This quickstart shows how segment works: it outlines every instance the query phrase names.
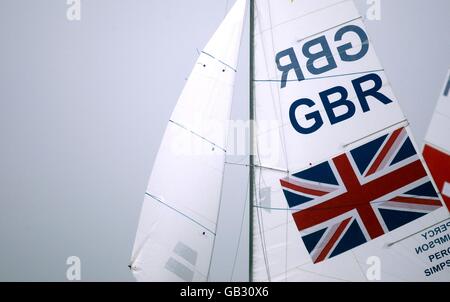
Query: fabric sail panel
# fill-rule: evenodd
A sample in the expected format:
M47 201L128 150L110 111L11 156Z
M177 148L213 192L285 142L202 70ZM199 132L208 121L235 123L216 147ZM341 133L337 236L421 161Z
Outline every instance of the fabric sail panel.
M450 280L450 269L446 265L447 258L433 255L449 247L449 214L437 192L414 142L409 127L366 32L363 22L352 1L332 0L295 0L291 1L255 0L254 39L254 80L256 127L255 141L256 156L253 228L253 280L258 281L359 281ZM441 245L429 245L435 239L443 240Z
M178 101L166 130L154 164L144 201L132 255L131 268L137 281L206 281L208 276L217 223L225 158L225 148L236 68L246 8L246 0L238 0L228 14L199 57Z
M449 95L450 85L450 71L449 69L443 89L438 101L425 141L423 153L426 162L448 208L450 208L450 141L449 137L450 129L450 99Z

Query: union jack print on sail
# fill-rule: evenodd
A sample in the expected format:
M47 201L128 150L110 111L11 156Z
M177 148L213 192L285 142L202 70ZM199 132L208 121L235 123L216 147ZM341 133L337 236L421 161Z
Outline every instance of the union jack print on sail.
M283 191L303 241L315 264L346 252L415 220L443 206L405 128L400 128L330 160L301 171L281 180Z

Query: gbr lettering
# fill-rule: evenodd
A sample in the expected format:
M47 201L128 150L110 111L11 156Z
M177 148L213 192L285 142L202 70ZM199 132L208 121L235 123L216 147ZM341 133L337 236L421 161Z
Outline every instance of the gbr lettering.
M361 59L369 52L369 43L368 36L362 28L356 25L348 25L338 29L334 36L334 41L343 44L336 47L339 58L344 62L353 62ZM357 105L348 99L349 93L346 88L340 86L336 86L319 93L319 97L331 125L337 124L352 118L356 113L357 109ZM326 37L323 35L305 43L302 48L302 53L306 61L305 67L308 72L313 75L320 75L337 68L337 63ZM310 134L319 130L324 124L324 119L319 110L312 111L317 105L315 101L307 98L300 98L292 103L289 112L289 118L294 129L301 134ZM371 111L369 100L376 100L385 105L394 102L379 91L383 85L382 79L375 73L369 73L351 81L354 90L357 96L358 104L363 113ZM278 69L281 73L281 90L287 87L289 73L294 72L299 83L306 79L295 50L292 47L277 53L275 60ZM360 41L357 51L352 43L348 43L342 42L347 35L355 35ZM307 121L309 121L308 126L302 125L297 118L297 114L299 110ZM327 62L319 67L314 64L319 60ZM313 53L312 49L321 49ZM309 112L302 112L305 108ZM366 89L362 87L370 87L372 88ZM340 114L336 113L339 109Z

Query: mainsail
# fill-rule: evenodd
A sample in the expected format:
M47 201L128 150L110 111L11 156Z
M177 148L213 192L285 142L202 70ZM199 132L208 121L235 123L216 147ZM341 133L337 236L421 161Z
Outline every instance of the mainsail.
M442 201L415 144L407 121L392 91L390 84L367 35L362 19L351 0L254 0L252 4L252 54L252 87L254 98L255 137L254 180L251 185L253 230L251 274L254 281L362 281L371 280L394 281L435 281L450 280L450 230L449 213Z
M142 281L207 281L215 237L220 201L225 158L226 139L228 132L227 122L229 118L238 55L246 8L246 0L238 0L200 55L179 99L166 130L155 162L147 189L137 233L130 266L137 280Z
M450 86L450 69L449 71L435 111L427 134L425 140L425 144L423 152L424 157L431 171L433 177L437 185L448 208L450 208L450 98L449 94Z

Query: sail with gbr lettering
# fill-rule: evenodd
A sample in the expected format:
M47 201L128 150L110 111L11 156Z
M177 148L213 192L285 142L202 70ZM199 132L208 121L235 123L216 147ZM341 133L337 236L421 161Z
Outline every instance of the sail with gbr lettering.
M450 98L449 94L450 86L450 71L449 69L444 87L433 116L425 141L423 153L425 159L436 183L448 208L450 207Z
M409 124L400 107L353 1L331 0L255 0L251 2L252 15L252 64L253 113L256 123L254 139L254 175L251 188L254 197L252 201L252 228L251 279L256 281L450 281L449 257L439 252L450 249L450 230L449 213L440 196L412 136ZM445 135L448 124L439 131L431 136ZM443 110L446 105L442 103L439 108Z
M225 157L226 139L228 132L227 122L229 118L238 55L246 7L246 0L238 0L200 55L178 101L164 135L152 172L146 193L131 260L130 267L137 281L207 281L215 239L221 194Z

